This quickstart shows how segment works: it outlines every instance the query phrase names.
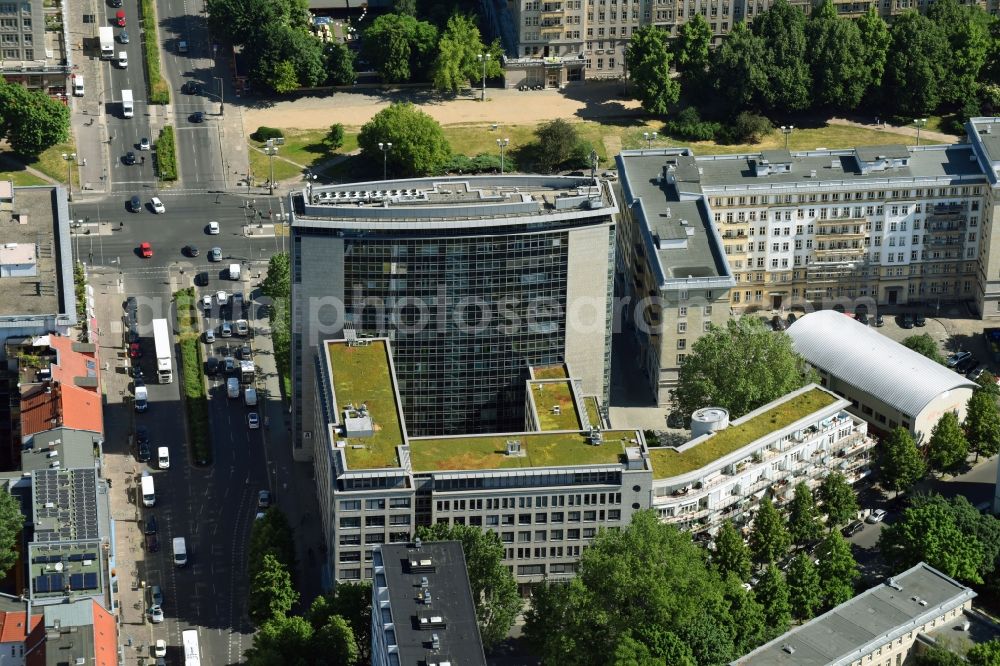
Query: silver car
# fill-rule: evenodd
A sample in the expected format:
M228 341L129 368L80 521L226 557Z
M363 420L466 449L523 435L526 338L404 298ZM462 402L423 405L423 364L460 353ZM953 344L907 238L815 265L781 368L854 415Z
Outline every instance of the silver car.
M220 327L220 337L231 337L233 333L231 325L228 321L223 321Z

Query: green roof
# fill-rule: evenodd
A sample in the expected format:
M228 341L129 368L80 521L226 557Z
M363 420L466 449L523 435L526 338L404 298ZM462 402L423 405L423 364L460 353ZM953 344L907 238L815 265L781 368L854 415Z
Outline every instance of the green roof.
M593 396L588 396L584 398L584 404L587 416L591 426L594 427L600 427L601 421L597 398Z
M553 365L534 366L532 367L533 378L537 380L550 379L567 379L568 375L564 364L551 364Z
M586 435L578 433L529 433L459 437L410 439L411 463L414 471L475 470L605 464L619 463L626 446L636 446L630 442L635 436L635 431L608 431L603 433L603 444L591 445L587 443ZM519 440L524 456L506 456L506 441Z
M664 479L673 477L702 468L717 460L746 446L776 430L786 427L836 402L839 398L817 387L781 403L741 424L728 427L682 453L673 448L650 448L655 479Z
M569 381L534 381L527 384L534 401L540 430L544 431L559 430L578 430L582 427L576 410L571 386ZM557 406L561 409L559 414L554 413L553 406Z
M372 340L355 346L339 341L331 342L327 345L337 406L341 413L347 404L353 404L356 408L364 402L374 423L374 436L347 439L346 457L348 468L353 470L395 467L399 465L396 448L404 442L386 344L384 340ZM364 449L354 449L351 445L364 445Z

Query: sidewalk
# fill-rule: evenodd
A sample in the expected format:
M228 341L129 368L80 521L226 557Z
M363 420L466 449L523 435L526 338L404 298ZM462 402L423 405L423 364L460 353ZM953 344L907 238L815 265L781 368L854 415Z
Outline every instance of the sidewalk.
M112 99L113 93L105 90L102 63L97 54L85 53L82 45L96 41L98 23L83 23L84 14L97 16L102 8L96 0L83 0L75 11L68 12L69 48L73 65L73 72L84 77L85 93L83 97L70 97L72 135L75 139L77 159L77 171L74 175L74 190L78 192L96 191L107 192L107 134L105 107Z

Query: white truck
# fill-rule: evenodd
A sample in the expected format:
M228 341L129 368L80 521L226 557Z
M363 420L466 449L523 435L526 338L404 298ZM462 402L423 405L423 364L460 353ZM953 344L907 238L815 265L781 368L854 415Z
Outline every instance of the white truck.
M253 384L255 377L255 363L251 360L240 360L240 383L244 385Z
M237 281L241 279L241 265L237 263L233 263L229 265L228 275L230 280Z
M141 491L143 506L148 507L153 507L156 501L153 477L147 471L143 471L141 478L140 489Z
M110 60L114 58L114 39L113 28L109 26L105 26L103 27L99 27L99 37L101 53L100 57L103 60Z
M157 368L157 376L160 384L172 383L171 339L168 325L166 319L156 319L152 320Z
M134 117L134 101L132 91L131 89L124 89L122 92L122 106L123 118L130 118Z

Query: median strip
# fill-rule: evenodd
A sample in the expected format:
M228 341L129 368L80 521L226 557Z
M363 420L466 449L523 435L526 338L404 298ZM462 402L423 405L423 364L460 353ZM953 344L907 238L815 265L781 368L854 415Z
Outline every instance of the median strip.
M170 100L169 88L161 73L159 54L159 44L156 20L155 4L154 0L140 0L140 8L142 16L144 55L149 90L148 103L153 104L167 105Z
M204 363L197 327L197 297L192 287L175 292L174 297L177 314L177 334L180 350L181 382L185 403L189 440L194 460L201 465L211 464L213 458L211 443L208 410L208 398L202 371Z

